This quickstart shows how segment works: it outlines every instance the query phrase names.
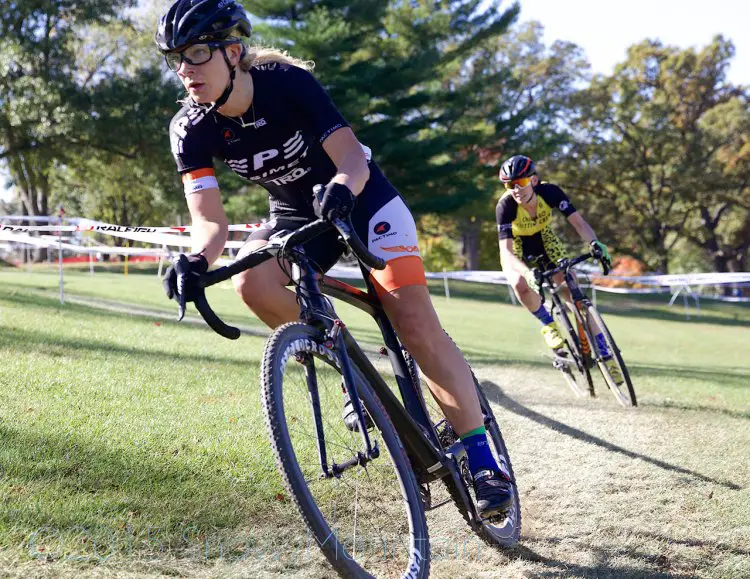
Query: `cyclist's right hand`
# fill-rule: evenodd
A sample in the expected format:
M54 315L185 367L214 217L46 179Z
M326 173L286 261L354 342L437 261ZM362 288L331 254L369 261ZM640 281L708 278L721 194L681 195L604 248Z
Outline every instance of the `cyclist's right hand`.
M541 285L539 280L541 276L539 275L537 270L535 268L531 269L528 269L522 274L527 283L530 289L537 293L540 293Z
M197 253L188 255L180 254L173 264L169 266L162 280L164 289L168 298L180 301L180 295L184 296L183 303L187 302L194 301L199 289L198 282L200 278L208 269L209 265L207 260L202 253ZM179 267L176 265L179 261Z

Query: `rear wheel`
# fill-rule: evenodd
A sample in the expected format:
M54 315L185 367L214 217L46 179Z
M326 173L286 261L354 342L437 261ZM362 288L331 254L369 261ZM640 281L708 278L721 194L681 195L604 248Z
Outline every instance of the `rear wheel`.
M596 336L596 325L600 330L607 348L607 353L612 357L608 360L604 360L602 354L598 349L598 345L594 345L599 353L597 357L597 363L607 385L619 403L625 407L633 407L637 406L636 396L629 373L619 349L601 316L592 304L587 304L582 310L583 315L591 336Z
M340 575L348 577L427 577L429 570L429 546L427 526L419 488L404 449L384 408L360 371L352 361L355 384L363 405L374 426L367 431L374 448L376 444L380 454L362 464L364 446L360 432L349 432L342 418L343 403L342 378L337 355L326 346L324 333L307 325L294 322L278 328L267 342L262 363L263 404L272 445L283 481L307 526L330 563ZM326 464L330 476L324 476L321 461ZM344 469L335 468L348 462L354 465Z
M513 546L519 541L521 526L521 515L519 495L510 457L498 423L487 399L472 370L473 378L493 456L505 475L513 483L514 499L511 509L504 515L484 520L479 527L474 525L466 511L459 491L448 477L443 479L449 496L472 529L483 539L489 543L507 547ZM429 415L442 445L445 450L460 438L447 420L432 394L425 380L421 379L417 364L405 350L404 352L413 382L419 385L417 389L425 403ZM464 455L459 465L465 482L473 499L475 499L468 464Z

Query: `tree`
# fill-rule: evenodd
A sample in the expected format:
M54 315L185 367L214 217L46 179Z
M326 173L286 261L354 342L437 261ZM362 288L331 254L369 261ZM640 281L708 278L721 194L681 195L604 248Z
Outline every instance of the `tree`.
M76 67L75 49L82 42L76 33L82 26L107 23L115 17L118 10L130 4L129 0L108 1L102 0L39 0L35 2L11 2L0 10L0 115L0 160L7 164L12 180L22 199L24 210L31 215L47 215L49 211L50 175L55 164L88 143L86 135L76 131L88 117Z
M585 80L589 66L580 48L573 44L558 41L547 47L543 42L543 26L535 21L511 30L502 36L485 42L480 50L456 72L453 83L470 86L473 97L472 105L460 122L482 128L482 135L470 146L478 161L472 169L471 178L483 193L475 201L465 203L454 214L458 221L466 266L470 269L488 268L495 269L498 265L497 234L494 218L495 203L504 192L496 176L501 161L515 154L526 154L539 161L556 153L569 138L564 124L571 113L571 100L576 84Z
M746 192L747 166L740 164L729 170L730 149L742 158L743 138L746 133L747 97L742 89L726 82L726 70L734 51L732 43L718 35L710 45L698 52L663 46L659 41L645 41L629 48L627 60L616 67L613 76L598 76L589 88L578 93L578 112L575 118L576 133L574 143L556 162L556 177L580 199L598 234L610 240L618 251L631 254L648 263L651 268L665 272L669 270L670 256L679 240L691 234L697 218L708 228L702 242L710 243L708 229L721 230L719 222L735 215ZM733 122L720 121L730 110L737 111Z
M472 148L481 136L481 128L461 121L474 105L474 92L483 79L478 72L469 83L451 83L451 75L484 42L502 35L518 13L517 3L503 12L495 1L484 11L480 10L482 0L423 0L411 2L379 0L328 1L265 0L248 4L254 14L266 21L256 29L263 40L290 50L295 56L315 60L317 77L328 90L362 142L371 147L377 161L405 197L415 214L434 212L448 213L483 195L472 179L477 158Z

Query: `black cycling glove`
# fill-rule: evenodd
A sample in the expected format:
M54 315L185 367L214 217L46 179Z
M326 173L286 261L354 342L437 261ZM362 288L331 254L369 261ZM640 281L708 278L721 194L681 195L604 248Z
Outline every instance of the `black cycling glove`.
M330 221L337 219L346 219L350 214L355 204L356 198L347 186L339 183L329 183L325 188L320 199L314 194L313 207L316 216L321 219L325 218Z
M184 294L185 302L194 301L196 296L196 289L199 290L197 283L201 275L207 271L209 266L208 261L202 253L183 255L178 256L177 260L174 264L169 266L164 276L162 281L165 292L168 298L178 300L179 294ZM181 281L178 273L183 273ZM177 269L177 261L181 262Z

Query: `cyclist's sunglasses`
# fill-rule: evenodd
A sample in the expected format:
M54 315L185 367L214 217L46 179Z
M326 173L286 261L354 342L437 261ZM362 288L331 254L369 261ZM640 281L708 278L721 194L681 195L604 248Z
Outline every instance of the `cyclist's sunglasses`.
M523 178L515 180L508 182L504 182L505 189L511 190L515 189L517 186L521 188L528 186L531 182L531 177L526 177L528 178Z
M212 42L208 43L193 44L179 51L174 51L165 53L165 59L168 67L175 72L179 69L183 61L193 65L199 65L204 64L211 60L214 51L221 46L230 43L222 42Z

